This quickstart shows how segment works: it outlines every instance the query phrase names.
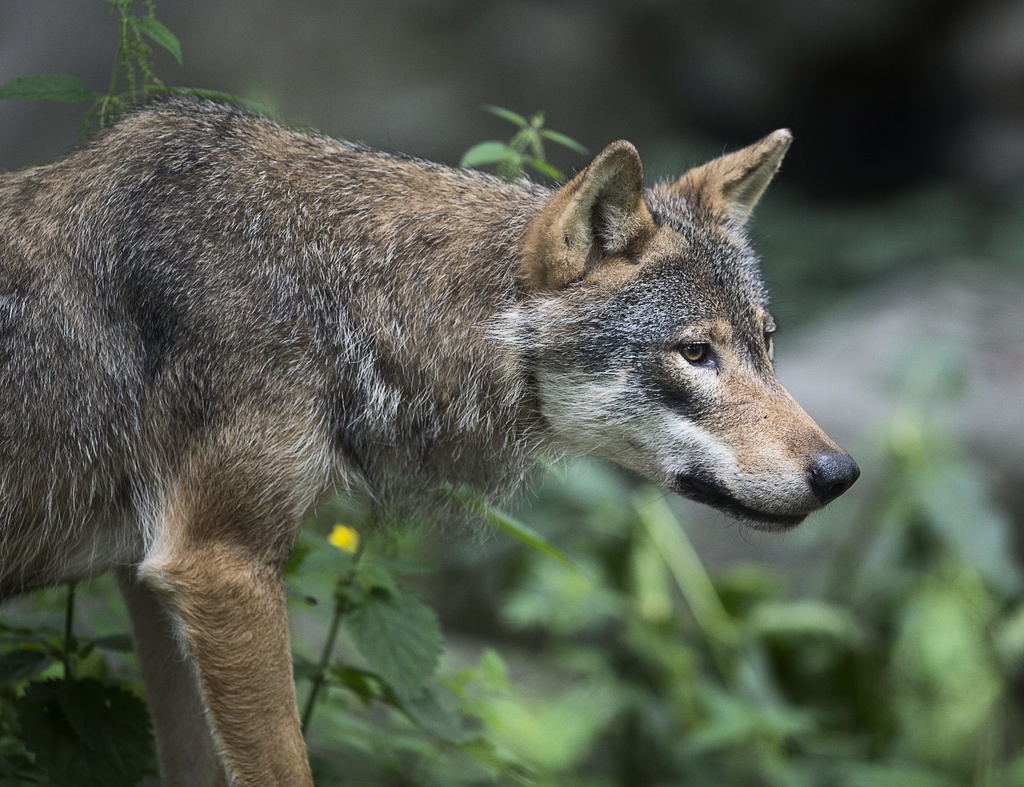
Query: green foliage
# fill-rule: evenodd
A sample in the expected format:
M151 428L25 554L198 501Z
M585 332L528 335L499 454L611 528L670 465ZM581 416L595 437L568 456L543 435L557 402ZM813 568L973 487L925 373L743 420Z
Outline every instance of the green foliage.
M0 98L14 100L38 100L68 103L77 103L93 100L96 94L86 90L77 78L64 75L35 75L16 78L0 86Z
M127 106L167 89L155 75L150 60L152 52L145 39L152 40L172 52L180 63L181 57L180 44L177 39L155 16L154 4L149 0L144 0L145 16L138 16L134 13L136 0L105 0L119 16L118 29L118 46L107 93L99 94L85 89L78 79L63 75L44 75L21 77L0 86L0 99L30 100L48 100L72 103L92 101L83 130L95 123L101 128L107 125Z
M107 660L108 654L130 652L130 641L123 635L79 639L48 631L45 625L30 629L0 626L0 784L105 785L132 785L156 770L147 710L133 683L112 676Z
M458 489L449 490L449 494L458 502L470 511L502 532L521 542L529 548L553 558L570 567L574 564L565 554L554 546L541 534L518 519L490 505L479 492L463 487Z
M35 764L44 770L52 784L70 787L129 787L154 770L147 711L142 700L134 694L116 685L109 685L92 678L79 680L54 680L30 684L19 698L16 706L21 732L27 750L34 756Z
M458 677L443 679L437 674L442 646L441 630L435 613L400 585L400 579L423 572L421 565L386 557L364 550L353 556L331 546L315 526L304 534L288 571L291 595L299 609L320 606L329 596L334 612L318 665L296 656L296 679L310 684L303 711L304 729L310 742L318 740L315 732L323 728L328 750L343 752L344 767L338 768L330 758L313 758L319 782L333 783L356 770L359 779L372 783L386 779L385 772L399 766L416 769L423 784L475 784L520 767L496 749L493 742L481 734L473 700L479 695L468 688L475 680L474 670L464 670ZM373 527L372 511L363 520L349 510L348 521L358 521L362 531Z
M169 52L179 65L183 62L180 41L157 17L153 0L141 0L142 13L135 13L140 0L104 0L117 16L118 45L107 90L102 93L87 90L77 78L65 75L37 75L18 77L0 86L0 99L17 100L42 100L69 103L91 103L80 131L82 136L94 127L102 128L110 124L128 107L160 94L188 94L252 104L229 94L203 89L168 86L154 74L150 42Z
M182 56L180 43L175 35L155 17L152 4L149 4L149 15L140 17L129 15L124 16L125 23L133 29L135 33L145 36L171 53L180 66L182 62ZM118 3L118 5L130 11L130 3ZM148 77L155 80L150 73Z
M363 596L350 617L348 627L359 651L400 698L413 697L422 689L426 680L432 676L438 663L441 641L440 627L433 611L412 595L401 591L393 593L379 589Z
M514 112L500 107L485 105L485 110L505 120L519 129L507 143L493 140L479 143L467 150L460 162L461 167L478 167L494 165L498 176L507 181L514 182L524 178L526 166L557 182L565 181L565 175L546 160L544 142L549 141L585 156L586 148L567 136L544 127L544 113L538 112L528 119Z

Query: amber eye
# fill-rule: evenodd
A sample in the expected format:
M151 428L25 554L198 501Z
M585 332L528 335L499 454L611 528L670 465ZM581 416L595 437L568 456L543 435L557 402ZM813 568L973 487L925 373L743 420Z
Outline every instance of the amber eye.
M704 343L687 343L680 346L679 350L683 357L691 363L700 363L704 361L708 358L709 350L708 344Z

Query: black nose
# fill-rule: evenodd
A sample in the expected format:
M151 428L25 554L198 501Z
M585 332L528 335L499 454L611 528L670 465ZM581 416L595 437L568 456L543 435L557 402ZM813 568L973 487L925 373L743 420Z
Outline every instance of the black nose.
M839 497L851 487L860 475L860 469L854 460L846 452L825 453L819 456L811 470L810 484L815 495L824 505Z

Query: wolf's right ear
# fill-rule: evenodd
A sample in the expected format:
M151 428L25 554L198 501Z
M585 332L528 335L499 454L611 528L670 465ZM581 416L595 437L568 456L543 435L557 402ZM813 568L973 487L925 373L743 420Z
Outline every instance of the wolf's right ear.
M643 199L643 169L638 152L630 142L617 141L603 149L586 168L554 194L531 225L524 250L524 277L532 291L556 290L583 276L588 264L613 255L630 251L653 233L656 227Z

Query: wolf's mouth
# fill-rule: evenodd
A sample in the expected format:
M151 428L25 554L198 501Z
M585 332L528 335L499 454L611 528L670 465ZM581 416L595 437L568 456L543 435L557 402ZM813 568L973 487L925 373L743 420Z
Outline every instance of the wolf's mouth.
M694 474L677 474L674 480L673 491L696 502L708 505L749 523L768 529L787 529L796 526L806 518L806 514L788 515L765 512L743 504L730 493L717 481L704 475Z

